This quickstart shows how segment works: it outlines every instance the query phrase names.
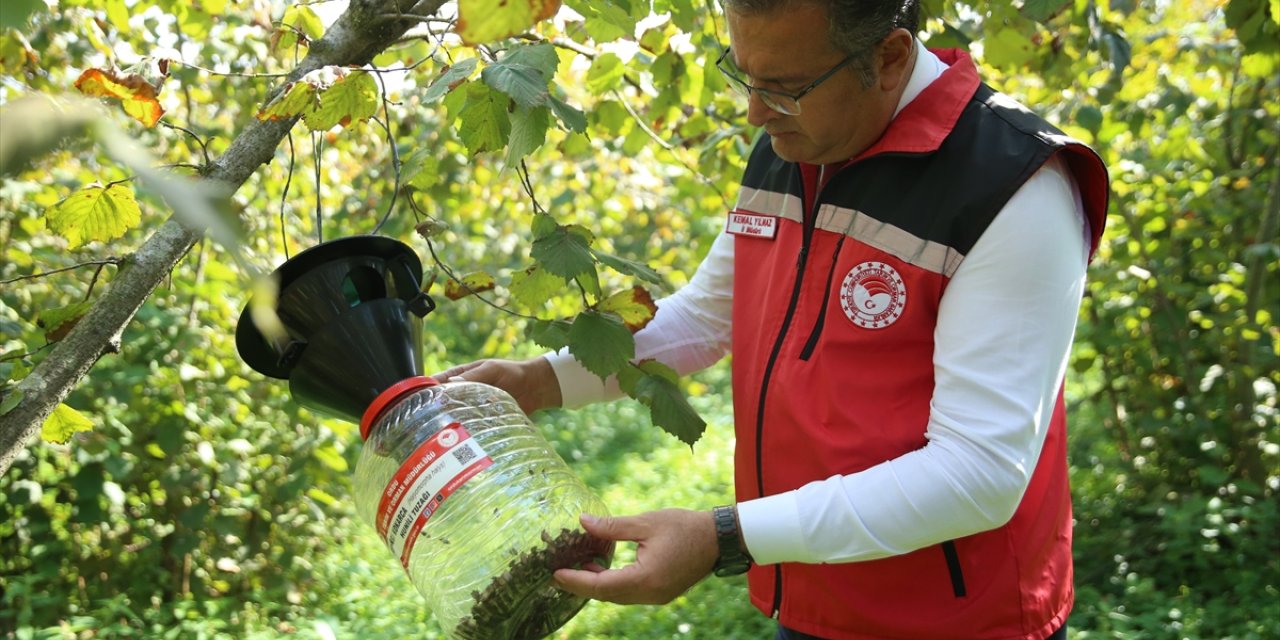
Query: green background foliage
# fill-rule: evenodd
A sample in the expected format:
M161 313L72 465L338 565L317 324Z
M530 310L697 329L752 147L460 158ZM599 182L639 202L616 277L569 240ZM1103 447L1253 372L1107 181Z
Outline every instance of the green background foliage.
M754 133L712 64L727 36L718 7L693 0L568 0L560 17L523 29L521 37L466 47L442 23L425 23L376 58L371 68L308 76L269 107L270 93L341 9L340 4L156 0L61 0L57 3L5 2L0 18L0 102L7 108L28 95L67 95L82 71L171 60L159 97L163 126L147 128L118 110L95 126L127 135L176 175L197 175L254 118L303 116L286 143L231 199L243 236L197 244L68 399L46 441L32 445L0 480L0 637L388 638L441 636L397 566L351 508L349 475L361 447L354 426L297 408L282 385L248 369L234 352L233 327L246 300L248 269L267 270L321 240L374 231L407 241L425 258L440 309L428 318L424 346L430 370L481 357L526 357L549 345L575 344L602 373L627 366L622 311L603 302L641 285L656 298L687 280L720 226ZM1280 382L1280 230L1280 5L1274 0L1167 2L1072 0L950 3L926 0L928 44L969 48L991 82L1098 150L1111 168L1113 197L1106 236L1094 263L1068 374L1078 598L1070 623L1072 638L1264 638L1280 636L1280 432L1276 389ZM20 400L12 391L107 287L131 252L183 202L136 179L140 160L113 154L99 133L0 171L0 415ZM653 427L648 407L634 401L538 416L538 427L618 515L667 506L706 508L731 500L732 422L727 368L723 364L680 383L707 431L690 449L701 427L675 404L685 396L655 367L627 369L625 378L671 417L677 437ZM557 635L568 638L770 638L771 623L745 604L745 582L709 579L667 607L626 607L594 602ZM451 277L480 273L493 290L452 301L442 293ZM85 191L100 196L94 207L73 206Z

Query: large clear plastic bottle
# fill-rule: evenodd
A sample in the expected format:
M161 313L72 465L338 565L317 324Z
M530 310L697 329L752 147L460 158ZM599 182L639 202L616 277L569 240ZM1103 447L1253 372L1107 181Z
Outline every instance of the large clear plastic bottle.
M370 408L360 428L365 441L354 479L356 506L361 518L376 528L451 639L505 639L543 638L568 621L586 601L550 586L554 569L594 562L608 567L614 546L589 535L579 527L581 513L606 514L605 506L568 467L505 391L473 381L437 384L431 378L413 378L388 389Z

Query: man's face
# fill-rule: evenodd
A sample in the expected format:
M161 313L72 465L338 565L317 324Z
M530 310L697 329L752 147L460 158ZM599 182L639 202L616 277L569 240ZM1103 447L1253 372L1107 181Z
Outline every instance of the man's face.
M853 157L876 141L886 128L894 110L899 92L884 91L880 82L865 90L854 65L837 72L802 98L800 115L790 116L771 109L753 94L749 101L748 120L753 126L762 126L771 136L774 150L783 160L816 164L841 162ZM776 12L749 14L728 10L731 53L738 68L749 76L744 79L756 87L794 94L842 61L848 55L829 43L827 13L824 7L803 3Z

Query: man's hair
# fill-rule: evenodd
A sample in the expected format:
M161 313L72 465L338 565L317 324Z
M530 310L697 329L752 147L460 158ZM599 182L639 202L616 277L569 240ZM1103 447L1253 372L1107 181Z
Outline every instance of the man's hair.
M747 15L772 12L803 4L817 5L825 8L829 17L828 39L836 48L855 57L852 65L858 72L864 87L870 87L877 80L874 68L874 47L896 28L903 28L915 35L919 28L920 11L919 0L723 0L725 8Z

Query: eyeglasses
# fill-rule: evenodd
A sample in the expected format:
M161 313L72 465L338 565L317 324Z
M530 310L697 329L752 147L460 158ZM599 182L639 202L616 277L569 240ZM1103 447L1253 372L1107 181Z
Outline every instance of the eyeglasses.
M855 56L850 55L795 94L755 87L746 82L740 75L746 75L734 64L730 46L726 47L717 60L716 66L736 92L748 98L754 93L771 109L785 115L795 116L801 113L800 99L815 89L822 83L855 60Z

